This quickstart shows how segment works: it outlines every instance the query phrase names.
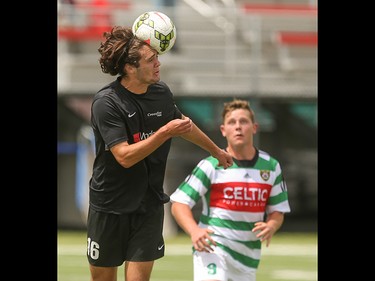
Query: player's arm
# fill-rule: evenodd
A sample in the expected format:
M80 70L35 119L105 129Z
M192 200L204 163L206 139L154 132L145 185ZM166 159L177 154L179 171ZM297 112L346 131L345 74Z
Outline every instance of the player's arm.
M284 213L279 212L275 211L267 215L267 219L266 222L257 222L256 221L255 226L252 230L254 232L260 231L259 232L256 236L262 241L266 240L266 246L268 247L272 238L272 237L281 226L284 220Z
M158 130L152 135L146 139L139 142L132 144L127 143L129 142L124 142L117 144L110 148L112 153L119 164L126 168L130 167L137 163L149 155L159 147L167 140L172 137L179 136L183 134L189 133L192 129L192 122L189 118L183 119L175 119L169 122Z
M219 166L223 166L225 169L231 166L232 166L233 162L232 156L228 153L222 149L219 148L209 137L192 122L192 130L189 132L182 135L183 138L197 145L210 153L210 155L211 155L219 160ZM183 116L182 118L188 118L184 116Z
M215 242L210 235L213 231L209 229L205 228L200 228L194 218L191 210L189 205L177 202L172 202L171 211L173 216L176 221L180 226L191 238L194 247L197 251L201 251L208 252L213 251L213 250L208 241L209 240L212 244L216 246Z

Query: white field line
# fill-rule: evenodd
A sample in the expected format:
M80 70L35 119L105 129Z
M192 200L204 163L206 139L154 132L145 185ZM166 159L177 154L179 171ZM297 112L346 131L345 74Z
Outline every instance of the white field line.
M292 244L272 245L272 243L268 246L270 247L265 247L265 245L262 246L262 255L267 255L288 256L293 255L304 256L317 256L317 246L315 245L298 245Z
M292 270L275 270L271 273L274 279L281 279L290 281L293 280L299 280L297 281L305 280L309 280L313 281L317 280L317 271L310 271Z
M272 245L272 242L268 248L263 245L262 250L262 255L288 256L317 256L317 245L298 245L292 244ZM58 245L58 255L86 255L86 249L85 245L66 245L62 246ZM170 245L166 245L165 255L191 255L192 253L190 245L184 244L176 244Z

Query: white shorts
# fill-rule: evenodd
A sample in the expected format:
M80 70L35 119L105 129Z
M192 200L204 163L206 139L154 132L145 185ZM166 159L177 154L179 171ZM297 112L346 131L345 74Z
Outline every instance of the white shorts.
M194 275L194 281L214 280L221 281L256 281L256 269L249 268L246 272L239 270L237 266L226 257L228 255L218 247L215 247L215 251L212 253L201 252L195 251L193 255Z

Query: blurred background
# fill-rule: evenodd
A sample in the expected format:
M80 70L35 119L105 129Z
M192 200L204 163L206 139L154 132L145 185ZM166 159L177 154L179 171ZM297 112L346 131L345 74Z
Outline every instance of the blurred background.
M219 130L223 103L234 98L248 99L256 114L256 118L260 126L256 138L257 147L268 152L281 162L287 184L292 212L286 215L284 224L280 231L291 232L317 232L317 22L317 0L263 0L245 1L223 0L219 1L185 0L174 1L118 0L59 0L58 5L58 172L58 229L85 230L88 204L88 186L94 154L93 136L89 125L91 100L95 93L104 85L116 78L101 72L98 49L104 31L109 31L113 25L131 26L134 20L145 11L158 10L168 15L175 23L177 30L176 44L169 52L159 57L161 64L161 79L170 86L179 109L189 117L220 146L224 148L226 143ZM179 138L173 140L168 162L164 190L170 195L191 171L201 158L208 156L207 152ZM171 237L181 232L170 214L170 204L166 204L165 235ZM201 206L193 208L197 216Z

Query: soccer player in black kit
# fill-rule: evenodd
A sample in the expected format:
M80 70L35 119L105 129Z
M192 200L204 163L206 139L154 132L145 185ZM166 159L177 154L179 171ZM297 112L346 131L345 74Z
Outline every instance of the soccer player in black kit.
M91 113L91 121L95 138L96 156L89 188L89 209L87 225L87 256L90 265L91 281L117 281L117 268L125 262L125 281L149 281L155 260L164 256L163 222L164 216L164 203L169 202L169 196L162 191L167 159L172 137L181 137L201 147L219 160L220 165L226 168L233 164L232 156L220 148L187 117L181 113L174 102L173 95L168 86L160 80L158 52L145 42L134 37L131 28L116 26L110 31L104 34L105 39L100 45L98 50L101 55L99 61L103 72L118 78L98 91L93 99Z

